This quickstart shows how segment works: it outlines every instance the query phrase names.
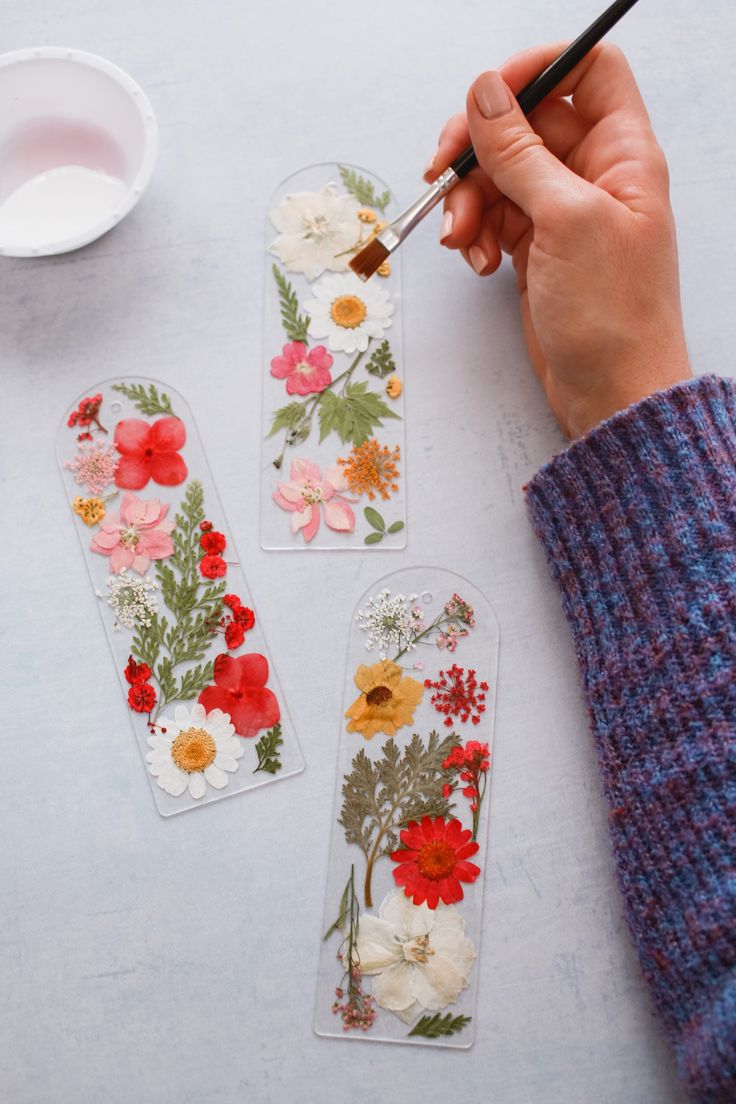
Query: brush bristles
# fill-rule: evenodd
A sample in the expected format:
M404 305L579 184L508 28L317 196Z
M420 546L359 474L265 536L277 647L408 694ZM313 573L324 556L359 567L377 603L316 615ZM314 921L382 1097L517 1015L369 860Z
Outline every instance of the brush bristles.
M365 283L386 260L391 253L377 238L371 241L349 261L349 268Z

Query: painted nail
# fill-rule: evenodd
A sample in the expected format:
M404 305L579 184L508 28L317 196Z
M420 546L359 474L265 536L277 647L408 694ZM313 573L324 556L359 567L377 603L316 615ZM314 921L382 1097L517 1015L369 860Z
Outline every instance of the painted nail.
M423 172L423 178L427 179L426 178L434 174L434 164L438 151L436 151L429 160Z
M454 218L452 211L448 210L444 212L441 223L439 239L441 243L452 233Z
M469 258L473 267L477 274L481 274L488 262L485 252L478 246L472 246L469 250Z
M473 94L480 112L487 119L494 119L506 114L511 110L512 104L511 94L508 87L498 73L490 71L481 75L473 85Z

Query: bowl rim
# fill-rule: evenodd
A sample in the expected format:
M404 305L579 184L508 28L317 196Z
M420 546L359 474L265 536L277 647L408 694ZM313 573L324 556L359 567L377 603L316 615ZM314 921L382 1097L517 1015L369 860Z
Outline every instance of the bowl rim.
M133 78L119 66L103 57L77 48L43 46L18 49L0 54L0 70L15 65L43 60L58 60L80 65L97 70L112 79L127 93L141 120L144 138L143 154L137 174L113 212L78 234L38 246L4 245L0 239L0 256L19 257L37 257L69 252L92 242L114 227L135 207L149 184L157 160L159 137L157 120L148 96Z

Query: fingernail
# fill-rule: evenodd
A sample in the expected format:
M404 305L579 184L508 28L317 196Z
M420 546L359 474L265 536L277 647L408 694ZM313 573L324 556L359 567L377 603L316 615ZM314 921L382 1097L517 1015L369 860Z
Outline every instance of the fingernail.
M444 212L441 223L439 239L441 243L452 233L454 218L452 211L448 210Z
M422 175L425 179L434 173L434 164L437 154L436 150L427 163Z
M472 246L469 250L469 258L473 267L477 274L481 274L488 262L485 252L478 246Z
M480 112L487 119L494 119L506 114L511 110L512 104L511 94L508 87L498 73L491 71L483 74L477 79L472 88L473 94Z

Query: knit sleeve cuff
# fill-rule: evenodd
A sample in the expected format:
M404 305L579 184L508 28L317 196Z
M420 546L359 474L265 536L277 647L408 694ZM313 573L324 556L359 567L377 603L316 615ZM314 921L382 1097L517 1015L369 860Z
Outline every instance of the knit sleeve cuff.
M709 602L733 601L736 518L736 388L734 381L707 375L651 396L600 425L543 468L527 487L527 501L532 523L542 543L572 629L583 676L587 688L642 647L655 649L671 635L672 625L708 616Z

